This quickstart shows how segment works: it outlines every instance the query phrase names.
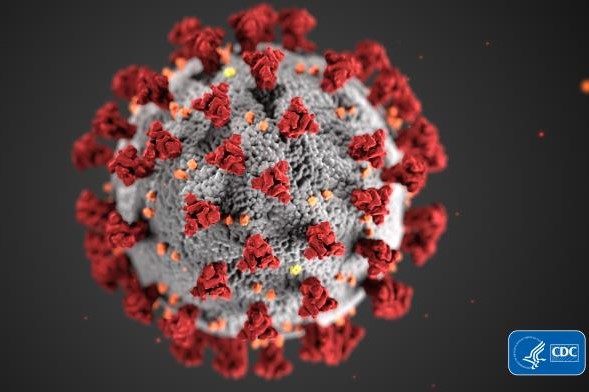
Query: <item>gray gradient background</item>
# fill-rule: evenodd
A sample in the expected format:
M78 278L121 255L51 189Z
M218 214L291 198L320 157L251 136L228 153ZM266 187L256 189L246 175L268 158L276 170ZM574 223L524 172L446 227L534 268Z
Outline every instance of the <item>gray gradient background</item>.
M71 142L88 128L95 109L109 98L109 81L116 69L131 63L145 63L157 69L164 65L171 48L165 41L167 30L180 16L195 14L207 24L226 26L226 15L245 6L243 1L113 2L34 5L19 1L2 10L1 33L2 60L1 229L2 289L9 309L2 312L3 390L124 391L296 390L326 388L341 391L377 388L382 391L535 390L580 390L588 385L588 377L518 378L508 374L506 341L509 330L533 328L575 328L589 332L587 281L588 246L588 167L589 97L579 93L579 80L589 76L588 2L553 2L547 5L494 2L408 1L318 2L306 4L320 22L312 36L322 48L349 49L361 38L374 38L386 44L393 62L412 77L414 88L423 102L426 115L437 123L450 156L449 170L433 177L418 202L443 201L450 212L449 229L434 260L420 271L404 263L399 276L417 290L410 316L396 323L374 320L366 303L360 308L357 320L367 328L367 335L348 362L338 369L295 362L295 373L280 383L266 383L252 375L238 383L222 379L207 366L184 370L169 356L166 345L154 343L160 333L124 318L119 295L107 295L92 282L82 248L83 231L73 219L73 203L82 187L97 187L106 178L103 172L76 173L69 161ZM296 357L297 343L290 343L287 354ZM537 130L544 129L547 137L538 140ZM304 4L300 0L276 4Z

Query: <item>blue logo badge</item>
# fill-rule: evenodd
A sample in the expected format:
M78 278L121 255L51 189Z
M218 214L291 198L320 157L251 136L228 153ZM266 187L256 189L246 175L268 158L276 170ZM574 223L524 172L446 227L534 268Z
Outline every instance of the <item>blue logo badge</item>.
M508 369L514 375L524 375L528 376L539 375L580 375L585 371L586 355L586 341L585 336L581 331L575 330L515 330L508 336Z

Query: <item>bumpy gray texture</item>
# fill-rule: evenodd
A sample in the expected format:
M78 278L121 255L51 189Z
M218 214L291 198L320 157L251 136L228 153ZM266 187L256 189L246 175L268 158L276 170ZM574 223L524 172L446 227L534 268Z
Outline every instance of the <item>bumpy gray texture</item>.
M228 82L232 113L230 122L224 128L214 128L201 112L193 112L188 119L177 118L151 104L141 107L130 119L139 129L131 143L141 150L146 142L146 131L153 120L163 121L166 130L177 136L183 143L183 154L174 160L158 161L154 174L127 187L114 178L117 209L128 222L138 219L144 206L154 207L156 214L150 221L150 237L137 244L128 252L142 283L165 282L169 287L169 291L180 295L181 303L193 303L201 309L198 326L204 329L209 322L220 318L226 320L228 326L216 334L234 337L242 327L248 305L264 298L265 290L272 288L278 293L275 301L266 301L275 327L286 336L293 336L280 328L285 321L298 324L312 321L301 319L297 313L301 303L300 282L311 275L317 277L339 303L337 310L319 315L317 322L327 325L351 310L364 297L363 288L334 280L336 273L353 274L360 283L366 275L367 261L353 253L354 244L363 234L364 225L359 219L363 214L350 203L352 189L382 186L376 170L366 179L361 178L360 169L366 162L357 163L348 156L347 147L352 136L372 132L379 128L388 129L386 166L396 163L402 157L392 141L393 131L388 128L382 114L366 100L367 88L354 78L332 95L320 90L321 75L298 74L293 70L297 63L325 68L324 58L314 55L301 55L284 50L286 55L278 70L278 85L271 103L256 99L255 82L248 67L238 55L233 55L229 65L237 70L234 77L225 77L222 69L213 77L202 75L200 61L192 58L182 70L176 70L170 81L170 89L178 104L189 107L192 100L209 91L209 84ZM220 206L222 213L237 217L246 213L251 219L248 226L215 224L189 238L184 235L184 195L190 193ZM210 299L201 301L189 294L204 265L214 261L227 261L232 300ZM337 238L347 247L345 256L308 261L302 255L307 245L306 234L307 226L329 220ZM286 205L251 187L251 179L280 160L289 161L292 202ZM280 262L280 268L241 273L234 265L241 258L246 237L259 232L266 238ZM286 139L280 135L277 124L294 96L300 96L320 127L318 135L306 134L296 139ZM246 173L241 177L205 163L204 155L217 147L232 133L240 133L246 160ZM406 189L395 183L386 222L379 226L372 225L376 238L384 239L393 249L398 249L402 236L402 222ZM185 167L190 159L198 161L198 169L190 172L187 182L173 178L173 170ZM357 114L340 120L335 113L337 106L356 106ZM161 241L169 244L167 256L156 255L156 244ZM298 276L290 276L288 268L299 263L304 271ZM269 129L262 134L256 125L262 118L269 122ZM243 117L248 110L254 112L256 121L250 126ZM145 194L150 190L157 192L157 201L146 203ZM249 286L254 282L263 283L263 291L256 295ZM181 260L178 264L170 259L170 250L180 251ZM334 196L329 202L320 197L323 189L331 190ZM312 194L320 201L312 208L306 201Z

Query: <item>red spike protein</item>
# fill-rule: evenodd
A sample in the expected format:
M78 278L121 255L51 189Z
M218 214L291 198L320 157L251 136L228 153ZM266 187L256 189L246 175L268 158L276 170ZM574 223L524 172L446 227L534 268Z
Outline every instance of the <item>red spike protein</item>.
M290 8L281 10L262 4L230 15L228 22L235 32L236 43L225 42L225 30L204 25L197 17L186 17L174 25L167 38L176 47L170 57L171 64L159 72L142 65L131 65L115 73L111 86L114 96L127 101L130 117L126 118L115 101L108 101L97 110L88 131L74 142L70 157L77 170L104 167L111 176L103 197L85 188L75 204L75 218L85 228L84 247L94 281L108 291L122 290L124 313L144 325L155 322L169 343L172 357L187 368L202 365L207 349L213 352L212 368L224 377L239 379L248 374L249 346L260 351L252 372L263 379L279 379L293 372L293 364L283 353L286 339L300 338L300 360L334 366L346 361L365 335L364 328L351 323L357 304L367 296L375 317L392 320L406 315L410 308L414 290L396 278L404 254L420 267L433 256L448 221L443 205L410 207L426 183L429 174L443 171L448 161L437 127L422 115L420 104L403 73L391 63L383 45L366 39L347 52L326 51L323 56L312 53L317 45L307 37L318 22L306 9ZM283 44L271 43L279 29Z

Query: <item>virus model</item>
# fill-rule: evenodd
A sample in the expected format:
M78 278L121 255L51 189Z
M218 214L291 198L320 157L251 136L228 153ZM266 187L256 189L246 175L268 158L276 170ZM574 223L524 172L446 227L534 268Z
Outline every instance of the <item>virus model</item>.
M156 318L164 336L170 340L172 356L187 367L201 364L206 347L214 351L213 368L225 377L238 378L246 375L249 345L262 350L253 371L261 377L271 379L287 376L293 366L282 354L284 338L299 337L301 360L335 365L346 359L362 338L365 330L351 322L355 307L367 294L376 317L395 320L409 311L413 289L392 277L404 251L420 266L433 254L446 224L446 214L441 204L405 210L423 187L428 174L444 169L447 159L436 128L421 115L421 105L408 84L407 77L391 64L383 46L373 41L361 41L352 53L328 51L322 56L311 54L316 45L305 36L317 23L308 10L292 8L278 11L263 3L229 16L238 44L224 43L224 30L202 25L198 18L187 17L175 25L167 38L178 47L170 57L174 67L157 72L145 66L132 65L117 72L111 85L115 95L129 101L130 119L124 118L115 102L108 102L97 111L89 131L73 143L72 161L79 170L104 165L112 175L104 199L85 189L76 202L76 219L87 228L84 244L94 279L107 290L124 290L123 310L132 318L148 325ZM281 28L282 45L271 44L276 26ZM105 141L116 141L114 152Z

